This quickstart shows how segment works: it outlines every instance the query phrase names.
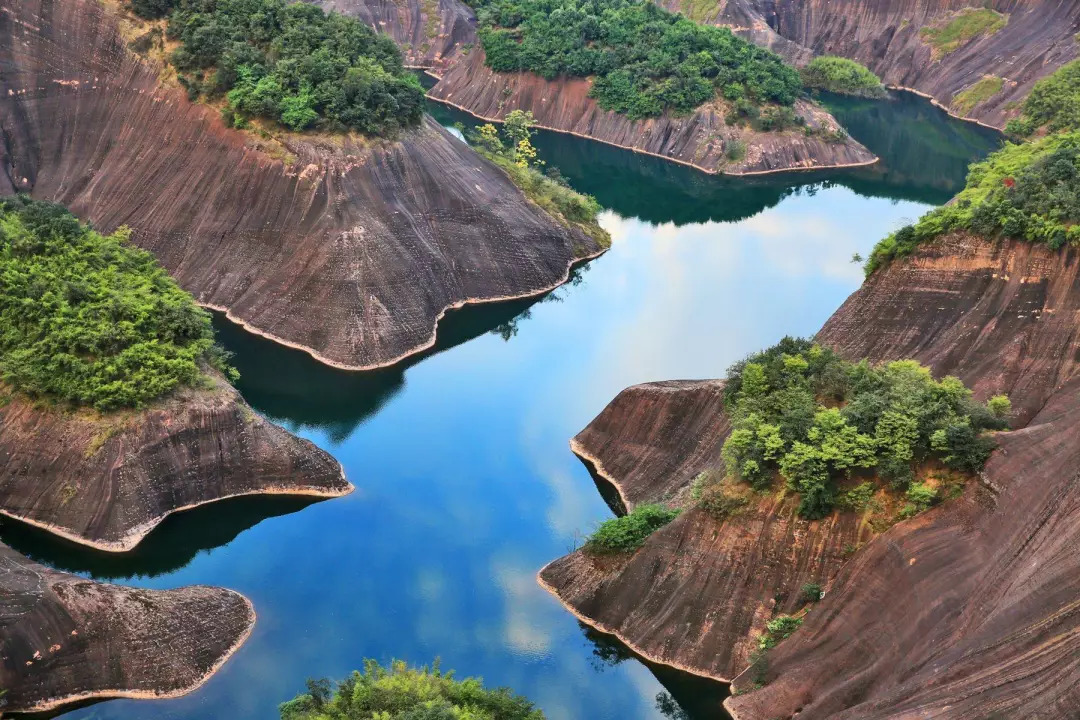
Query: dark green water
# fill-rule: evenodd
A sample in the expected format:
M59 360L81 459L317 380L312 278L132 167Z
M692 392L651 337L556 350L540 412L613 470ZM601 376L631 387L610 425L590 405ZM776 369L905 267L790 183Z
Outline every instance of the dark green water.
M572 137L543 133L538 139L542 157L610 209L602 219L615 240L611 252L576 271L573 282L541 299L452 312L440 326L438 347L406 365L364 375L336 371L218 320L221 338L236 354L241 390L255 408L335 454L358 490L347 498L317 503L276 498L230 500L171 518L133 553L117 557L88 552L7 522L1 539L43 562L89 576L158 589L203 582L237 589L252 599L260 617L250 641L202 689L180 700L147 702L113 701L73 711L64 717L103 720L250 720L275 718L277 704L295 694L308 676L342 677L368 657L425 663L440 655L443 665L532 697L552 720L717 718L725 687L637 661L618 641L585 629L534 581L541 566L576 546L598 522L612 515L586 470L570 452L566 442L626 385L655 379L718 377L732 361L785 335L811 335L862 280L851 253L866 254L880 236L952 195L969 160L989 152L997 138L949 119L922 101L903 96L885 104L837 102L837 112L858 137L887 160L872 170L735 182ZM437 108L446 123L458 117Z

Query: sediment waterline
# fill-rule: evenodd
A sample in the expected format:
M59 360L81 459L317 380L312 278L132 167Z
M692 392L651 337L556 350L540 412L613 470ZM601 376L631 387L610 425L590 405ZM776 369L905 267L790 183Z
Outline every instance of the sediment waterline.
M986 123L974 118L958 114L952 111L950 107L945 104L932 95L913 88L897 85L887 85L886 87L891 90L909 92L930 101L935 106L943 110L946 114L955 119L972 123L999 132L1004 132L1004 128Z
M339 462L340 476L348 488L338 491L325 490L310 486L291 488L283 486L252 490L218 497L174 508L147 522L136 526L126 533L121 540L113 541L93 540L70 530L53 524L26 517L0 509L0 515L42 530L76 544L105 552L118 554L132 551L156 528L169 516L211 504L241 497L262 496L283 496L312 497L324 499L343 497L353 492L356 488L346 480L343 468Z
M805 165L773 170L730 172L721 172L708 169L689 161L624 145L573 131L535 123L531 127L601 143L622 149L690 167L711 176L745 177L851 168L864 167L878 163L881 159L876 156L871 160L862 162L819 165ZM488 122L503 123L501 119L477 114L468 108L446 99L434 97L427 93L426 99L458 109L478 119ZM426 69L425 72L433 77L440 78Z
M195 300L201 307L223 313L227 319L250 333L287 347L304 352L320 363L333 368L353 372L361 372L387 368L398 364L433 347L436 343L439 323L448 312L467 306L521 300L543 295L556 289L567 282L572 271L578 266L588 262L604 254L608 248L601 248L595 252L571 260L561 278L550 285L537 290L526 291L519 294L486 298L468 298L448 304L436 316L434 325L429 339L386 361L364 365L351 365L332 360L311 347L285 339L254 326L238 316L234 315L228 307Z
M190 685L170 691L158 692L143 690L104 690L85 692L58 698L49 698L30 707L18 709L18 713L31 713L50 712L71 704L95 700L122 699L138 699L142 700L165 699L174 699L191 693L203 686L243 645L251 635L257 620L257 615L253 603L246 597L232 590L224 589L228 593L241 599L249 611L247 627L232 646L200 677Z

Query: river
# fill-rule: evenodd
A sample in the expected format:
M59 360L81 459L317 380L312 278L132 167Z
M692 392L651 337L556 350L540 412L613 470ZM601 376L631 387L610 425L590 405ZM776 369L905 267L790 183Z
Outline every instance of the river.
M542 158L606 208L601 220L614 239L609 253L574 272L572 282L541 299L468 308L447 315L434 350L401 366L362 375L336 371L216 319L220 335L242 373L238 388L256 409L339 458L357 490L347 498L315 503L277 498L231 500L168 519L132 554L116 557L84 550L6 522L1 539L42 562L96 578L156 589L206 583L236 589L253 600L259 618L249 642L201 690L171 701L110 701L71 711L64 718L87 720L265 720L277 717L276 706L302 689L305 677L342 677L368 657L422 664L439 657L444 667L510 687L534 700L551 720L610 720L717 717L725 686L642 664L616 641L585 629L534 581L541 566L576 547L596 524L611 515L585 467L569 452L567 442L625 386L652 380L720 377L733 361L784 336L813 334L863 279L852 254L866 255L880 236L949 198L962 182L966 163L987 153L1000 141L993 133L951 119L922 99L904 95L885 102L825 99L852 134L884 158L880 165L853 171L730 180L574 137L543 132L535 139ZM432 110L445 124L468 120L463 114L435 105Z

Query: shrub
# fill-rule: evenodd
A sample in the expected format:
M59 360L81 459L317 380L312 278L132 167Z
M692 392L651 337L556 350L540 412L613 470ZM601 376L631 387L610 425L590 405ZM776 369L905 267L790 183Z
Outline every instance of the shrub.
M728 100L791 105L802 90L799 75L777 55L735 36L728 28L699 24L644 0L609 0L599 3L589 0L470 0L477 12L479 33L489 67L499 72L530 71L551 79L561 75L594 78L590 94L603 107L638 119L668 112L685 113L714 98L719 91Z
M723 520L737 513L749 503L748 498L728 491L720 482L706 487L699 494L698 505L708 514L716 520Z
M61 206L16 197L0 200L0 368L4 382L28 394L93 407L104 412L123 407L140 407L180 386L193 384L201 377L200 364L208 363L229 373L224 352L214 345L209 315L161 269L153 256L128 244L129 231L122 228L107 237L82 224Z
M987 408L995 418L1006 418L1011 412L1011 402L1007 395L997 395L990 398L987 402Z
M880 98L885 97L887 93L880 79L866 67L854 61L844 58L832 56L820 56L813 59L801 72L803 82L806 87L825 90L831 92L861 97Z
M767 623L767 631L761 637L759 641L759 649L764 650L768 650L773 648L783 640L791 636L801 626L803 622L802 618L798 618L793 616L781 615Z
M679 510L672 509L656 504L638 505L627 515L604 521L586 541L584 550L595 553L608 553L631 552L639 548L652 533L672 521L680 514Z
M821 585L817 583L807 583L802 586L800 595L802 602L806 603L817 602L821 600L823 596L823 590Z
M328 680L308 681L307 691L280 705L279 710L281 720L543 720L544 716L531 702L506 688L487 690L479 678L454 679L452 672L442 673L437 662L433 668L410 668L404 662L394 661L386 669L374 660L365 660L363 672L355 672L332 690Z
M1009 134L1022 137L1030 135L1037 129L1045 127L1051 132L1075 130L1080 130L1080 60L1074 60L1036 83L1022 105L1022 117L1009 121L1006 130Z
M223 96L235 115L234 126L241 126L247 117L268 118L296 131L313 127L331 131L353 130L369 135L392 136L403 129L417 125L422 117L424 92L417 77L403 68L400 51L389 37L379 34L355 18L326 12L308 3L280 0L133 0L133 9L145 18L169 16L167 36L181 45L170 58L191 98Z

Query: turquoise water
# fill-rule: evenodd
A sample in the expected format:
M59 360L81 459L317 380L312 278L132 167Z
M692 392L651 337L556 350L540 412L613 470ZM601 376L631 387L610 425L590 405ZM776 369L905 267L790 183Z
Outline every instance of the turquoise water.
M270 498L229 501L171 518L133 554L117 557L84 551L6 522L1 539L40 560L81 574L146 587L167 588L196 583L232 587L253 599L259 620L249 641L202 689L182 699L150 702L112 701L73 711L64 717L85 719L248 720L276 718L276 705L299 691L308 676L342 677L368 657L424 663L440 656L444 667L528 694L551 719L716 718L725 687L638 662L616 641L585 629L534 581L540 567L580 544L583 535L612 514L566 443L626 385L658 379L717 377L736 359L785 335L811 335L862 280L851 254L866 254L880 236L950 197L968 161L989 151L997 138L947 118L927 104L904 97L891 103L849 104L837 109L858 137L887 155L882 167L856 172L732 182L581 139L545 133L536 139L543 158L607 207L602 220L613 236L612 251L576 271L571 283L540 299L452 312L439 328L439 347L407 365L362 375L336 371L217 320L242 376L238 387L256 409L336 455L358 490L347 498L317 503ZM439 109L445 123L460 118Z

